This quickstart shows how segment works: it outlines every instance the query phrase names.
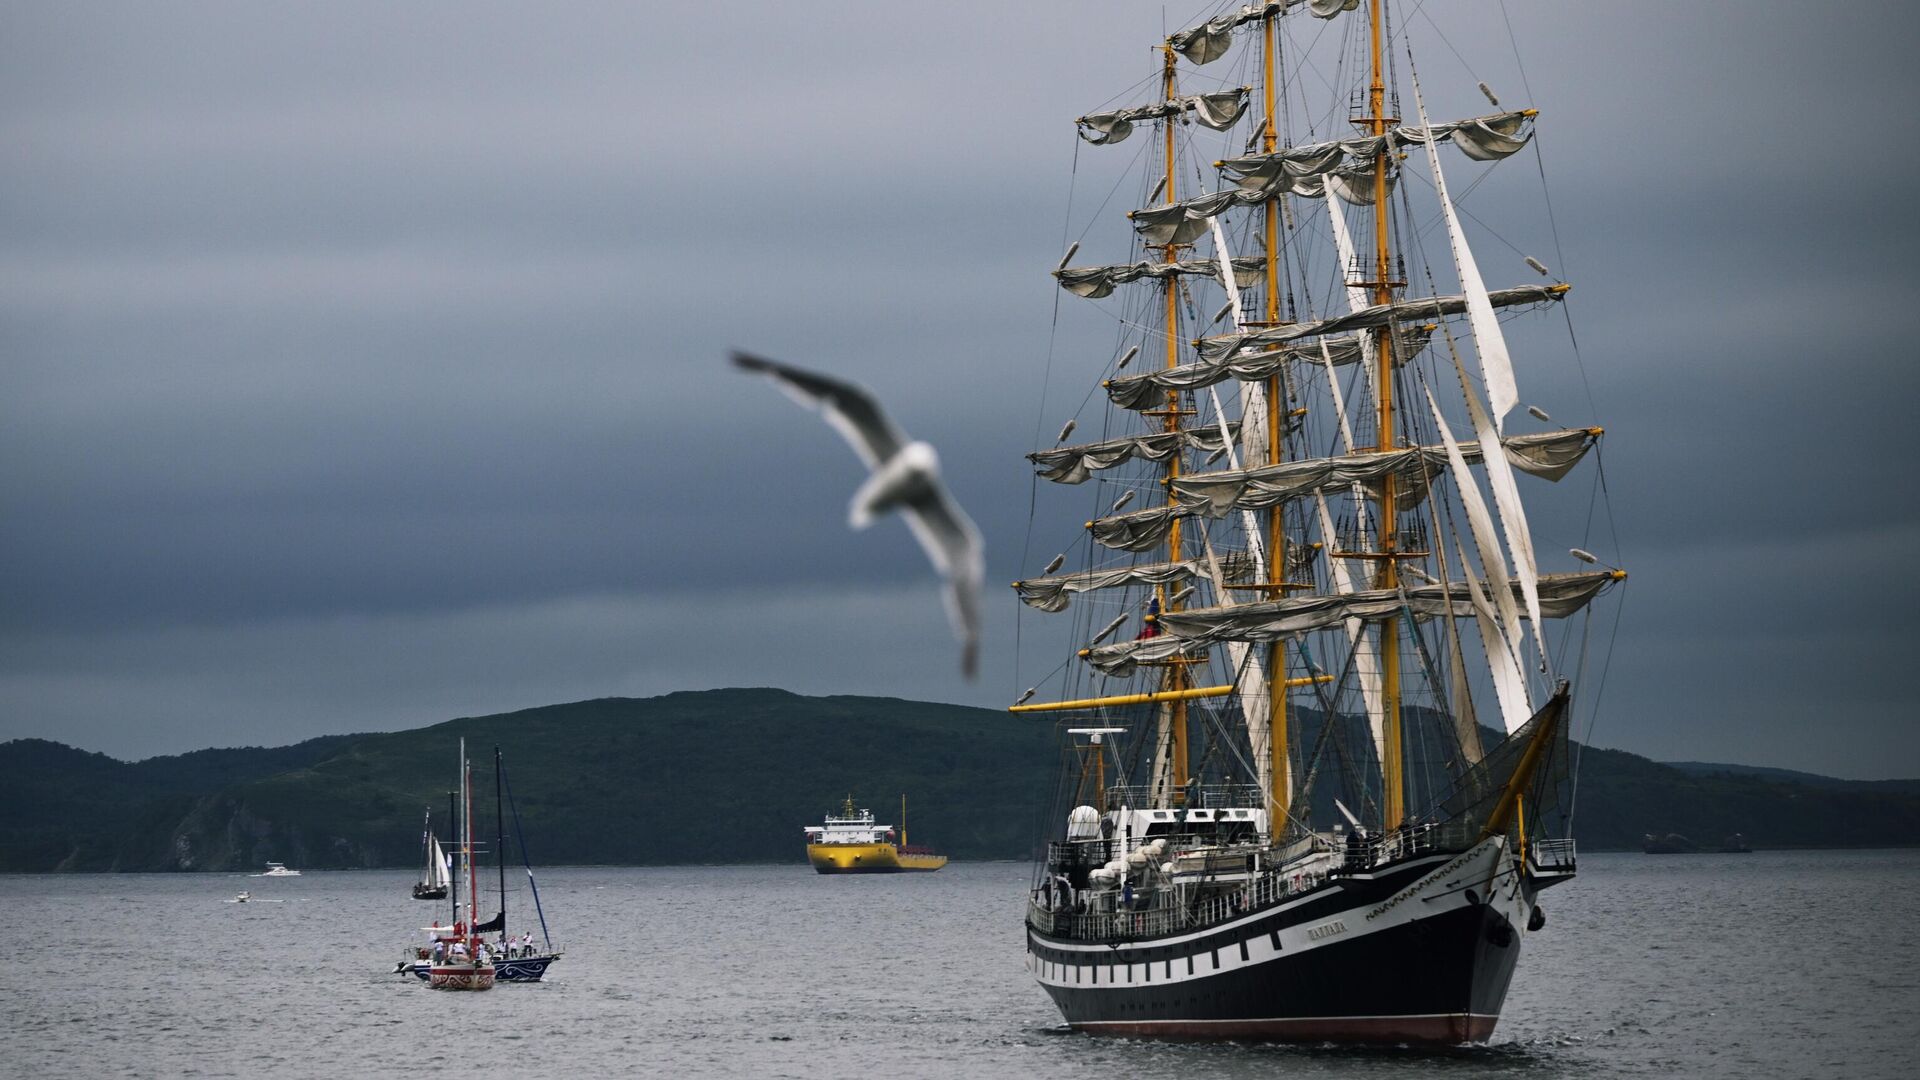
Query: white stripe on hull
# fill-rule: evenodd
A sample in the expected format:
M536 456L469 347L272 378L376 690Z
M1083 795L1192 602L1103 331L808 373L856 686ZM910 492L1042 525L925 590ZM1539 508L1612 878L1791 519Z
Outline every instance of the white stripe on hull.
M1383 901L1365 903L1279 928L1279 947L1267 931L1240 942L1228 941L1211 950L1139 963L1114 963L1121 950L1173 948L1203 938L1285 920L1287 911L1328 898L1324 890L1252 915L1177 936L1123 940L1115 943L1070 943L1039 938L1030 928L1027 967L1041 984L1077 989L1130 988L1196 981L1324 948L1346 944L1374 934L1473 904L1466 896L1471 890L1480 903L1492 906L1517 927L1525 926L1532 907L1507 856L1506 839L1497 836L1458 856L1433 858L1440 865ZM1031 952L1036 943L1050 950L1085 954L1088 962L1065 964L1039 958Z

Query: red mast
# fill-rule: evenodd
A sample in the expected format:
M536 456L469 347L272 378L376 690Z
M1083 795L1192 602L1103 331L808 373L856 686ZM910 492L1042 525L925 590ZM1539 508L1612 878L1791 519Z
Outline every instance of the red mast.
M477 963L477 936L474 931L477 915L474 900L477 884L472 851L472 794L470 762L464 754L464 739L462 745L462 777L465 827L463 831L463 855L469 880L467 927L467 945L470 961Z

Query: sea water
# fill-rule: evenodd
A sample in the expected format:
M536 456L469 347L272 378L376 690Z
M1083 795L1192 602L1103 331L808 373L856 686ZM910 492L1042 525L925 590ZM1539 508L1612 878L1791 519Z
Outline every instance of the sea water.
M557 868L539 875L549 927L566 954L541 985L501 985L486 994L437 992L392 968L447 905L410 899L411 872L312 872L282 880L211 874L0 876L8 948L0 972L0 1076L360 1076L454 1069L461 1075L721 1077L1088 1077L1627 1076L1920 1077L1920 850L1671 856L1587 854L1577 880L1546 893L1547 927L1526 937L1520 968L1492 1044L1448 1050L1177 1044L1071 1034L1023 967L1021 914L1030 868L1020 863L954 863L935 875L820 877L804 865L658 868ZM509 910L512 931L540 930L531 910ZM228 903L242 888L271 903Z

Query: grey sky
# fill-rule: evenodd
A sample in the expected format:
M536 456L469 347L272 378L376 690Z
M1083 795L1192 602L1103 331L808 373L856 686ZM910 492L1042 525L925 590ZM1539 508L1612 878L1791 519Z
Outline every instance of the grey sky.
M0 738L35 734L125 756L406 725L575 698L740 684L1002 704L1060 658L1030 647L1015 678L1012 595L992 595L984 680L963 684L926 565L897 523L852 536L841 525L859 466L833 436L722 359L734 344L848 373L889 398L907 429L939 444L951 481L988 534L991 583L1020 576L1035 423L1056 428L1087 391L1112 330L1098 310L1064 308L1045 415L1038 412L1078 116L1148 76L1162 9L1150 4L507 4L40 4L0 6ZM1661 757L1735 760L1865 776L1920 775L1920 741L1905 680L1920 512L1902 460L1918 376L1900 321L1914 284L1914 16L1903 6L1510 3L1542 138L1586 376L1521 367L1524 397L1609 429L1605 458L1631 581L1598 741ZM1498 4L1433 1L1408 13L1435 112L1473 112L1477 77L1524 102ZM1537 184L1530 157L1511 161L1467 201L1521 249L1556 262L1546 221L1504 215L1500 184ZM1080 154L1076 235L1131 148ZM1081 500L1052 493L1035 528L1036 562L1075 538ZM1495 245L1482 255L1492 284L1510 275L1517 257ZM1096 230L1082 261L1114 253Z

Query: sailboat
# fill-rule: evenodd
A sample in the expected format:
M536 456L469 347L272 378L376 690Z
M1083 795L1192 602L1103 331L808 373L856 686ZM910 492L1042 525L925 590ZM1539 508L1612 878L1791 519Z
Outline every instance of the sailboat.
M1096 386L1110 402L1103 439L1066 445L1077 419L1028 457L1040 478L1068 486L1098 480L1086 536L1061 543L1093 553L1088 565L1059 573L1065 554L1014 587L1025 606L1068 616L1057 695L1027 690L1012 711L1061 718L1062 785L1026 909L1027 966L1075 1030L1148 1037L1452 1044L1491 1037L1527 933L1544 928L1543 891L1574 876L1568 732L1587 686L1592 605L1627 576L1577 543L1564 570L1543 565L1533 540L1563 523L1528 519L1522 494L1568 477L1600 442L1599 426L1553 426L1544 408L1520 405L1515 362L1500 317L1563 307L1569 288L1532 255L1511 260L1548 279L1488 290L1461 224L1467 214L1447 182L1467 168L1490 170L1532 142L1536 110L1506 108L1479 82L1495 111L1432 123L1405 28L1389 25L1385 0L1280 0L1233 7L1160 43L1156 98L1079 116L1076 134L1091 147L1112 146L1151 124L1129 262L1075 266L1076 240L1052 274L1066 293L1095 300L1118 294L1118 338ZM1199 93L1181 86L1184 71L1230 57L1226 78L1204 71ZM1332 100L1307 101L1312 86L1331 86Z
M527 854L517 808L512 802L510 785L506 781L501 749L495 746L496 865L498 872L498 910L494 918L476 927L477 932L499 934L493 941L497 979L510 982L538 982L562 954L552 943L537 885ZM504 810L512 806L523 866L541 932L541 944L534 944L530 931L517 939L508 931L506 872L507 850L504 826Z
M464 934L466 925L472 925L472 931L488 948L497 982L541 982L548 968L564 954L553 944L535 878L527 854L518 814L505 773L501 749L495 746L495 780L496 834L494 844L498 874L498 908L495 917L474 926L471 917L476 906L470 902L468 922L461 924L457 888L453 908L454 925ZM517 937L508 932L506 872L507 847L504 827L505 811L512 807L522 861L541 934L540 943L533 942L531 931ZM431 980L430 950L416 948L394 968L396 972L410 972L425 980ZM453 927L423 927L435 940L458 935ZM483 935L499 935L489 940Z
M423 831L424 869L421 880L412 887L412 898L419 900L439 900L447 897L451 880L450 860L432 831L430 808L426 813Z
M428 982L433 989L460 990L488 990L494 986L496 974L476 927L477 911L474 901L476 877L472 836L472 785L471 768L462 738L459 757L461 815L458 848L460 855L459 875L467 880L467 902L466 919L456 921L451 933L442 938L439 948L429 963Z

